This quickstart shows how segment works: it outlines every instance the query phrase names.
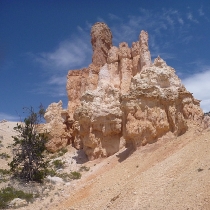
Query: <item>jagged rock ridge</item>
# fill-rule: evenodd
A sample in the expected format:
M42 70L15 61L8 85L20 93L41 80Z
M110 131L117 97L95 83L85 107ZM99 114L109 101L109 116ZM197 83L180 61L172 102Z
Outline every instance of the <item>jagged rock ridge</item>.
M64 126L61 137L65 139L66 144L70 143L79 149L83 149L90 160L101 157L106 157L115 153L121 148L131 143L136 149L136 147L157 141L162 136L169 132L177 136L186 132L189 126L193 123L202 124L203 113L200 107L200 102L193 97L192 93L187 91L176 74L174 69L168 66L164 60L159 57L157 57L152 64L148 43L148 32L141 31L138 41L132 43L131 49L126 42L119 43L119 47L112 46L112 35L110 30L105 23L95 23L91 30L91 41L93 48L92 63L86 68L79 70L69 70L67 77L67 93L69 101L65 117L67 119L59 122ZM51 138L49 150L54 151L66 145L63 144L56 144L56 140ZM49 121L46 125L51 125L53 121ZM46 116L49 115L47 111Z

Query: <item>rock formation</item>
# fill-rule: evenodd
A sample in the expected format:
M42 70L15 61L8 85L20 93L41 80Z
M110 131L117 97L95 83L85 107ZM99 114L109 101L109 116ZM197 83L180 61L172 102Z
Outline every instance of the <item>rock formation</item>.
M202 112L198 105L198 102L193 98L192 94L187 91L175 73L174 69L170 67L159 57L157 57L151 66L142 69L142 71L132 78L130 89L129 93L121 96L121 108L124 114L123 127L123 135L126 141L132 141L135 147L156 141L160 137L170 131L177 135L185 133L188 127L187 123L187 119L200 120L202 119ZM189 104L192 105L192 109L189 109Z
M203 125L204 129L209 128L210 128L210 112L206 112L208 113L204 113Z
M97 23L92 26L91 33L91 42L93 50L92 63L96 66L102 66L107 62L107 58L108 52L112 45L112 34L108 26L104 23L97 22Z
M148 33L142 30L139 37L140 42L139 46L140 44L140 69L144 68L142 67L144 66L148 66L146 67L150 66L151 62L151 58L149 49L148 44Z
M72 70L68 72L67 79L67 93L69 101L68 109L70 114L70 117L72 117L72 113L74 112L76 107L80 105L80 99L83 93L87 90L92 90L97 88L98 80L98 76L100 69L103 65L107 63L108 52L112 46L112 35L110 30L106 24L104 23L96 22L98 23L94 24L91 30L91 40L93 51L92 60L92 64L90 64L88 68L86 68L79 70Z
M201 124L203 117L203 113L199 105L200 102L193 97L192 93L187 91L175 73L175 70L167 65L165 61L158 56L152 64L148 43L148 32L141 31L138 41L132 43L131 49L126 42L119 43L119 47L112 46L112 35L110 30L106 24L102 23L97 23L92 27L91 34L91 41L93 49L92 63L86 68L79 70L69 70L67 77L67 93L69 101L66 118L61 120L62 111L60 105L56 112L60 117L55 117L48 123L52 128L54 124L59 131L55 133L61 138L51 138L54 139L48 147L53 148L64 146L69 142L79 149L83 149L87 155L89 159L93 159L112 155L127 144L132 144L135 148L139 146L154 142L167 133L170 132L177 136L181 135L187 131L188 127L194 123ZM48 122L48 116L52 114L45 114ZM49 107L47 113L52 109Z
M60 101L57 103L53 103L49 105L44 116L46 121L46 123L42 129L48 133L48 138L50 139L47 143L46 145L49 151L54 152L61 148L66 146L68 143L68 136L66 132L67 131L66 126L64 123L65 119L66 119L67 113L66 111L62 109L62 102Z

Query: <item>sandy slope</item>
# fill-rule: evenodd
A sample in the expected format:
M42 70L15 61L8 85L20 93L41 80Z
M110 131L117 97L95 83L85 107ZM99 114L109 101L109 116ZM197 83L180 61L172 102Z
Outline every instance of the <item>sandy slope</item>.
M55 184L55 188L31 204L19 209L56 209L62 210L66 209L77 210L118 209L123 210L131 209L135 210L144 209L180 209L196 209L210 210L210 129L200 132L195 128L191 128L187 133L177 138L169 134L154 144L144 146L135 151L131 149L122 150L117 154L105 159L97 160L84 163L85 161L83 155L76 160L77 164L72 162L73 158L68 162L71 167L78 168L83 164L90 167L90 171L83 173L82 179L73 181L69 183ZM0 124L0 136L4 134L4 142L6 145L11 143L11 135L13 131L7 128L14 125ZM67 159L75 157L76 153L73 149L62 158ZM0 151L4 150L7 151L5 147L1 147ZM70 170L70 166L67 166L66 170ZM3 163L0 159L2 169Z
M154 144L143 147L134 152L130 157L120 163L115 155L107 160L114 165L107 170L103 170L102 174L87 182L83 188L75 192L72 192L70 197L55 209L119 209L123 210L132 209L181 209L210 209L210 131L206 131L201 134L193 129L186 134L176 139L168 137Z
M13 142L13 138L10 136L14 136L18 133L13 129L17 124L17 122L1 122L0 125L0 142L1 140L0 147L0 153L5 153L10 155L10 157L12 152L11 150L11 146ZM1 159L0 157L0 168L4 169L8 169L9 168L8 164L7 164L10 159L11 161L11 158L7 159L9 160Z

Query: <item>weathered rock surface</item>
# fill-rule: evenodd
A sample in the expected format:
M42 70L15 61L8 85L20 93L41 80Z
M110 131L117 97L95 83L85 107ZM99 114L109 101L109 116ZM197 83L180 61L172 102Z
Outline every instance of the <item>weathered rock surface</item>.
M9 202L8 206L12 207L13 208L17 208L22 207L27 205L27 201L25 199L15 198L13 200Z
M132 58L133 72L133 76L135 76L139 71L140 73L140 50L139 41L135 42L132 43L131 52Z
M107 62L108 67L110 76L110 84L111 84L115 87L119 89L120 87L121 81L120 77L119 60L119 49L117 47L113 46L113 48L112 46L108 53Z
M120 90L121 88L121 93L127 93L129 90L132 74L132 67L131 52L130 48L129 48L127 43L123 42L124 43L120 43L119 48L119 57L120 63L119 61L120 75L121 83Z
M91 41L93 48L93 53L92 62L89 67L79 70L70 70L67 76L67 93L69 101L65 124L61 116L62 113L60 105L56 112L60 116L55 123L53 119L49 125L57 125L57 129L65 130L64 134L60 131L55 133L65 136L64 138L53 137L52 145L58 144L64 146L68 139L75 147L79 149L83 148L89 159L93 159L101 157L106 157L115 153L126 144L132 143L135 148L139 146L154 142L169 132L177 136L181 135L187 131L188 127L194 124L202 125L203 114L198 101L193 97L192 93L188 92L175 73L174 69L168 66L164 60L159 57L157 57L152 64L148 43L148 32L141 31L138 41L132 43L131 49L126 42L119 43L119 47L112 46L112 35L110 30L106 24L102 23L97 23L92 27L91 34ZM50 146L52 149L56 146Z
M97 66L103 66L107 61L107 57L109 49L112 47L112 34L109 28L105 23L97 22L92 26L91 33L91 40L93 51L92 59L92 63Z
M88 91L82 96L81 101L81 105L75 112L74 119L79 122L80 128L79 134L82 142L83 142L83 148L89 159L94 159L100 157L106 157L111 155L117 152L124 144L121 132L122 116L122 112L120 108L120 93L119 89L115 88L110 82L110 78L109 71L106 64L101 70L99 76L99 85L97 89L92 91Z
M57 103L53 103L49 105L44 116L46 121L46 123L42 129L48 133L48 136L49 140L46 145L47 149L52 152L54 152L64 147L68 144L68 136L66 126L64 123L65 119L66 119L67 113L66 111L62 109L62 102L60 101Z
M150 67L145 68L132 79L129 93L121 96L121 106L124 114L123 129L123 135L126 141L132 141L135 147L156 141L160 137L170 131L171 132L178 136L186 132L188 127L187 120L202 121L203 112L198 105L198 101L193 98L192 94L187 91L175 73L174 69L170 68L159 56Z
M203 124L204 129L210 128L210 114L206 114L208 115L204 115Z
M90 64L88 68L84 68L80 70L72 70L68 72L67 79L67 87L66 85L68 100L69 100L68 107L68 111L70 115L71 119L73 119L72 115L77 107L80 105L80 100L81 96L85 93L86 90L93 90L97 88L98 82L98 76L100 69L100 67L93 65L95 64Z
M142 71L143 66L150 66L151 62L151 57L148 45L148 33L142 30L139 37L140 47L140 67Z

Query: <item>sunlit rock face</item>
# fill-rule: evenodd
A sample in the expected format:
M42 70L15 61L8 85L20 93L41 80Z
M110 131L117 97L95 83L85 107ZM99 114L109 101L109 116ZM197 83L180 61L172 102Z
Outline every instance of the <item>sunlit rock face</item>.
M142 30L139 36L140 53L140 71L144 66L148 66L147 67L151 65L151 57L148 45L148 33Z
M123 127L123 135L126 141L131 141L135 147L149 143L152 143L165 134L170 131L171 132L178 136L186 132L188 128L188 122L195 121L201 123L202 119L203 113L199 106L199 102L193 98L192 94L187 91L175 73L175 70L167 65L164 60L159 57L157 57L152 65L143 67L140 73L133 77L132 79L129 93L121 95L121 108L124 114Z
M60 127L59 129L64 130L69 142L78 149L83 149L87 155L89 159L93 159L110 156L126 145L131 144L136 148L145 144L154 142L164 135L170 132L177 136L185 133L192 124L202 125L203 113L198 102L191 93L187 91L176 74L174 69L167 65L165 61L158 56L152 63L148 43L148 33L142 30L137 41L133 42L130 48L126 42L120 43L118 47L112 45L112 33L108 26L104 23L95 23L91 30L91 40L93 52L92 63L86 68L78 70L69 70L67 77L67 93L69 101L67 110L66 119L58 121L64 123L64 128ZM61 118L61 111L57 111Z
M120 106L120 93L119 89L115 88L113 84L110 83L111 79L107 65L106 63L101 69L99 76L98 88L92 91L88 91L82 96L81 101L81 106L75 111L74 116L75 120L79 122L80 128L80 133L79 131L80 138L83 143L83 148L87 155L90 160L100 157L106 157L111 155L117 152L123 146L125 142L121 139L122 135L121 124L122 126L122 112Z
M46 123L43 128L44 131L48 133L48 138L49 140L46 145L48 151L53 152L54 152L64 147L68 144L68 138L66 134L66 127L64 123L64 121L66 117L67 112L64 111L62 107L62 101L57 102L59 103L53 103L49 105L44 116L46 121Z

